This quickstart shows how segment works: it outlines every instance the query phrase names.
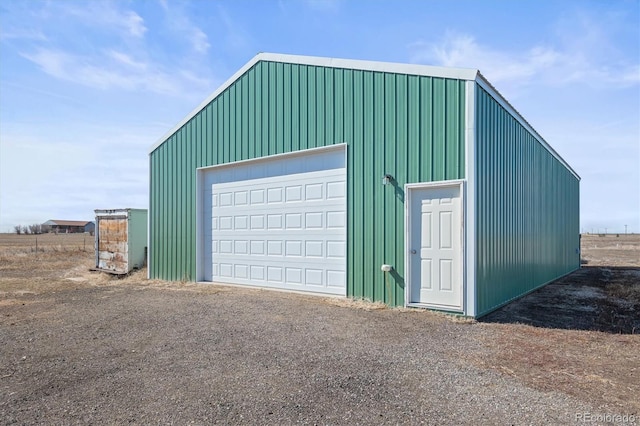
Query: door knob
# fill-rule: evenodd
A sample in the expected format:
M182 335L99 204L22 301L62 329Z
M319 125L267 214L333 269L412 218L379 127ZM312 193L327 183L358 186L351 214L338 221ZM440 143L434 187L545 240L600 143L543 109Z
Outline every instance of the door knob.
M414 249L412 249L411 252L411 254L416 254L416 250Z

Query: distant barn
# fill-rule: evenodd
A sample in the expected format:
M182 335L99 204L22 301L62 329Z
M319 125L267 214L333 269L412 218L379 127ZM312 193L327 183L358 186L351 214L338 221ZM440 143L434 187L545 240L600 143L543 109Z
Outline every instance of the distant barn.
M48 227L51 232L60 233L85 233L83 232L93 233L95 229L95 223L92 221L80 221L58 220L48 220L47 222L43 223L43 227Z

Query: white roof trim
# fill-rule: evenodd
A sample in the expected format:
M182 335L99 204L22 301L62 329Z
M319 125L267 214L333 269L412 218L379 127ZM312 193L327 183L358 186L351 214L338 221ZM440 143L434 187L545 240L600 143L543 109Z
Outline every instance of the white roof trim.
M370 61L296 55L265 53L259 53L235 73L181 121L158 140L151 148L149 152L150 154L213 100L217 97L257 63L261 61L270 62L276 62L305 65L361 70L436 77L466 80L475 80L478 73L478 69L456 68L409 64Z
M475 69L444 67L415 64L396 63L346 59L281 54L265 53L260 53L254 59L272 62L277 62L306 65L359 70L385 72L404 74L468 80L474 80L478 71Z

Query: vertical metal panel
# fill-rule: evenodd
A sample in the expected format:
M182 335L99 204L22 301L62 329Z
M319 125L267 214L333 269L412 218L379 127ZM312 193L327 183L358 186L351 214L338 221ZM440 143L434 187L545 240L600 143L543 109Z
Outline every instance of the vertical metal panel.
M476 245L477 260L476 271L477 317L579 267L579 180L507 111L482 88L476 85L476 188L477 192Z
M129 266L130 270L134 268L141 268L146 264L146 259L148 242L147 238L148 234L148 210L144 209L127 209L129 217L128 230L129 234L128 238Z
M259 62L169 138L151 154L151 277L174 280L195 278L195 168L347 142L348 207L347 295L399 305L404 303L404 183L464 178L464 81L421 76L266 62ZM384 263L392 264L395 269L386 282L379 266ZM382 186L382 176L387 173L395 177L391 185Z
M354 128L362 127L362 131L353 136L361 136L362 143L359 147L361 153L358 157L364 164L360 167L363 172L363 176L368 177L371 181L364 185L361 181L362 203L363 211L359 218L352 220L352 226L361 228L362 240L358 242L360 246L363 267L359 268L354 263L353 268L358 291L354 291L354 295L372 300L376 300L374 296L374 285L365 285L374 281L374 276L379 275L376 266L380 263L369 253L365 253L366 249L370 250L371 230L375 227L374 218L374 196L377 180L382 178L374 174L374 160L376 153L374 145L374 126L358 126ZM353 87L358 89L353 91L353 101L359 113L353 117L355 123L374 123L375 117L375 109L371 106L375 104L374 85L374 72L354 72L349 73ZM357 85L353 84L354 80L360 83Z
M295 151L299 150L300 144L300 129L299 125L300 121L300 94L299 71L299 65L292 65L291 74L291 80L289 86L291 90L290 102L291 102L290 136L291 140L290 145L287 149L290 151Z

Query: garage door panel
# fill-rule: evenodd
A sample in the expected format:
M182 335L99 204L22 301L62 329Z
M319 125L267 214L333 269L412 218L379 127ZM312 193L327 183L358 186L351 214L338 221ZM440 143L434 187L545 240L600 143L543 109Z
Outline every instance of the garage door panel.
M323 272L321 269L317 269L307 268L305 271L306 284L312 286L322 286L323 282L322 278Z
M302 201L302 186L300 185L292 185L294 186L289 186L285 187L285 202L288 203L293 203L297 202Z
M268 188L267 191L267 202L268 204L272 204L281 203L283 199L282 194L282 189L280 188Z
M250 278L252 282L260 282L264 281L265 277L265 267L261 265L251 265L250 268Z
M344 259L346 252L346 243L342 240L327 239L326 236L316 232L315 235L302 235L298 238L294 238L288 237L285 239L280 238L272 239L267 234L263 240L258 236L254 236L250 239L221 239L212 241L212 248L214 253L222 255L249 255L253 257L268 256L293 256L310 257L309 261L313 261L313 258L319 258L328 261L332 259Z
M327 200L337 199L341 199L345 198L345 188L344 181L334 181L330 182L327 182Z
M344 259L346 252L346 245L344 241L326 241L326 257L331 258Z
M341 288L344 284L346 278L345 276L345 272L340 270L327 270L327 286L333 288Z
M211 185L212 215L211 221L212 237L212 279L216 281L346 295L346 209L345 168Z
M343 269L343 261L344 257L322 255L324 256L307 256L305 252L302 252L302 255L284 255L283 245L272 245L273 251L269 254L259 255L226 253L221 251L214 253L212 259L213 263L229 263L248 262L252 264L261 265L273 264L278 265L302 265L300 266L311 265L313 266L322 265L339 269ZM281 254L276 253L281 252Z
M212 218L211 225L212 230L223 232L224 231L240 231L283 230L293 231L300 230L311 231L336 229L341 230L345 228L346 224L346 215L344 211L326 211L334 206L325 206L325 211L306 211L283 213L253 212L249 215L233 216L220 216Z
M247 279L249 275L248 276L249 265L243 264L235 264L234 267L234 276L240 278Z
M283 229L283 215L280 213L276 214L268 214L267 217L267 229L270 230L279 229Z
M323 213L320 211L315 211L313 212L305 212L304 221L305 219L305 229L309 230L322 229L324 221L323 218Z
M298 284L302 285L303 283L303 271L301 268L289 267L285 269L286 271L286 281L291 284Z
M218 229L221 230L232 230L233 228L233 217L231 216L220 216L216 219L218 219Z
M322 258L325 251L323 249L323 241L319 240L305 240L305 256L307 257Z
M285 219L284 223L285 229L290 230L299 230L303 228L302 217L302 213L285 213Z
M280 266L267 266L267 281L273 283L281 283L283 282L282 277L283 279L282 269L284 269Z
M233 272L233 265L229 263L222 263L219 265L219 269L220 277L224 277L229 278L233 277L232 270Z
M326 214L327 230L332 228L336 229L343 229L346 224L345 211L327 211Z

